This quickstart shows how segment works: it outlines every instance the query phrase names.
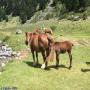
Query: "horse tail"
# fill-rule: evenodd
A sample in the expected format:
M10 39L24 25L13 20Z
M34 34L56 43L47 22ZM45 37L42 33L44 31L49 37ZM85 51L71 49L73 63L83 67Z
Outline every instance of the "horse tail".
M55 57L55 49L53 48L52 47L48 57L47 58L48 61L53 61Z
M47 36L49 47L54 41L54 40L52 36L47 34Z

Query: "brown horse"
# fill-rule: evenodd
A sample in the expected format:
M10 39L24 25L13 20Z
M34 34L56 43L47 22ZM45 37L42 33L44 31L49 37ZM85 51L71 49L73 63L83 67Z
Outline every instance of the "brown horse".
M35 33L41 34L42 33L40 28L36 28Z
M47 34L52 35L52 30L47 28L44 28L44 32L42 32L40 28L36 28L35 32L39 34L43 33Z
M44 63L46 59L46 58L49 54L49 44L50 40L48 36L46 36L48 35L44 33L40 34L30 32L26 32L26 41L25 42L27 46L29 43L31 51L33 57L34 65L39 63L38 60L38 52L42 52L41 53L43 57ZM37 63L35 60L35 52L36 53ZM47 63L46 62L46 64L47 64Z
M69 57L70 61L69 69L71 69L72 65L72 52L71 54L73 44L72 43L68 41L63 41L65 42L55 42L51 44L51 51L46 61L46 64L50 58L51 59L53 60L54 56L53 58L55 52L56 56L56 67L60 66L59 65L59 54L63 54L67 52L68 52ZM42 66L43 70L45 68L47 68L47 65L46 67L44 63Z
M44 28L44 32L52 35L52 30L47 28Z

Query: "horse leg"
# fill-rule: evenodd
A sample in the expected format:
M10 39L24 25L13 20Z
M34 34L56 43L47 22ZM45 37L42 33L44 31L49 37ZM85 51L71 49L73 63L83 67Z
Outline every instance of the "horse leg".
M44 63L45 68L47 68L48 64L47 58L49 55L49 49L46 50L46 55Z
M69 69L71 69L72 65L72 55L70 50L68 53L70 61Z
M36 64L38 65L39 64L38 57L38 52L36 52L36 56L37 60Z
M35 66L35 58L34 51L30 51L32 52L33 59L34 63L33 61L33 66Z
M56 55L56 67L60 66L59 65L59 52L57 50Z
M46 50L46 58L49 56L50 52L49 48L47 49ZM46 67L48 63L48 62L46 59Z
M42 51L43 61L44 59L44 64L42 64L41 68L43 69L47 68L47 63L46 58L45 51Z
M46 50L46 57L48 57L50 52L49 48L47 49Z
M42 51L43 61L44 63L46 59L45 51Z

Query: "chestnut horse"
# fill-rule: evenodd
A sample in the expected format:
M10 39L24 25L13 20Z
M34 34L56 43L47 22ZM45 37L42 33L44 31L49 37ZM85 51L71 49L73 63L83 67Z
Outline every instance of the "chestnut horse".
M54 52L56 55L56 67L60 66L59 65L59 54L63 54L67 52L68 52L69 57L70 61L69 69L71 69L72 65L72 52L71 54L73 44L72 43L68 41L63 41L65 42L55 42L51 44L51 50L49 55L45 63L49 62L47 61L51 59L52 61L54 58ZM41 68L43 68L43 69L48 67L44 65L46 65L47 64L43 64Z
M40 28L36 28L35 33L41 34L42 33Z
M44 28L44 32L49 34L52 35L52 30L47 28Z
M36 28L35 32L39 34L44 33L51 35L52 35L52 30L47 28L44 28L44 32L42 32L40 28Z
M50 40L48 36L46 35L48 34L42 33L41 34L30 32L26 32L26 42L25 40L26 45L30 45L30 47L33 58L34 64L33 62L34 65L39 63L38 60L38 52L42 52L41 53L43 57L43 61L45 62L46 58L49 54L49 44ZM35 60L35 52L36 54L37 63ZM47 63L46 62L46 64L47 64Z

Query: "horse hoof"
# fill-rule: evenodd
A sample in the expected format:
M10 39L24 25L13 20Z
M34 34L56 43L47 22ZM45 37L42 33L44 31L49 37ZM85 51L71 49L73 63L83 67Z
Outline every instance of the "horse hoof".
M58 70L60 68L58 66L54 66L56 67L54 68Z
M45 69L45 64L42 64L41 69Z
M70 65L69 70L71 70L72 66L71 67Z

